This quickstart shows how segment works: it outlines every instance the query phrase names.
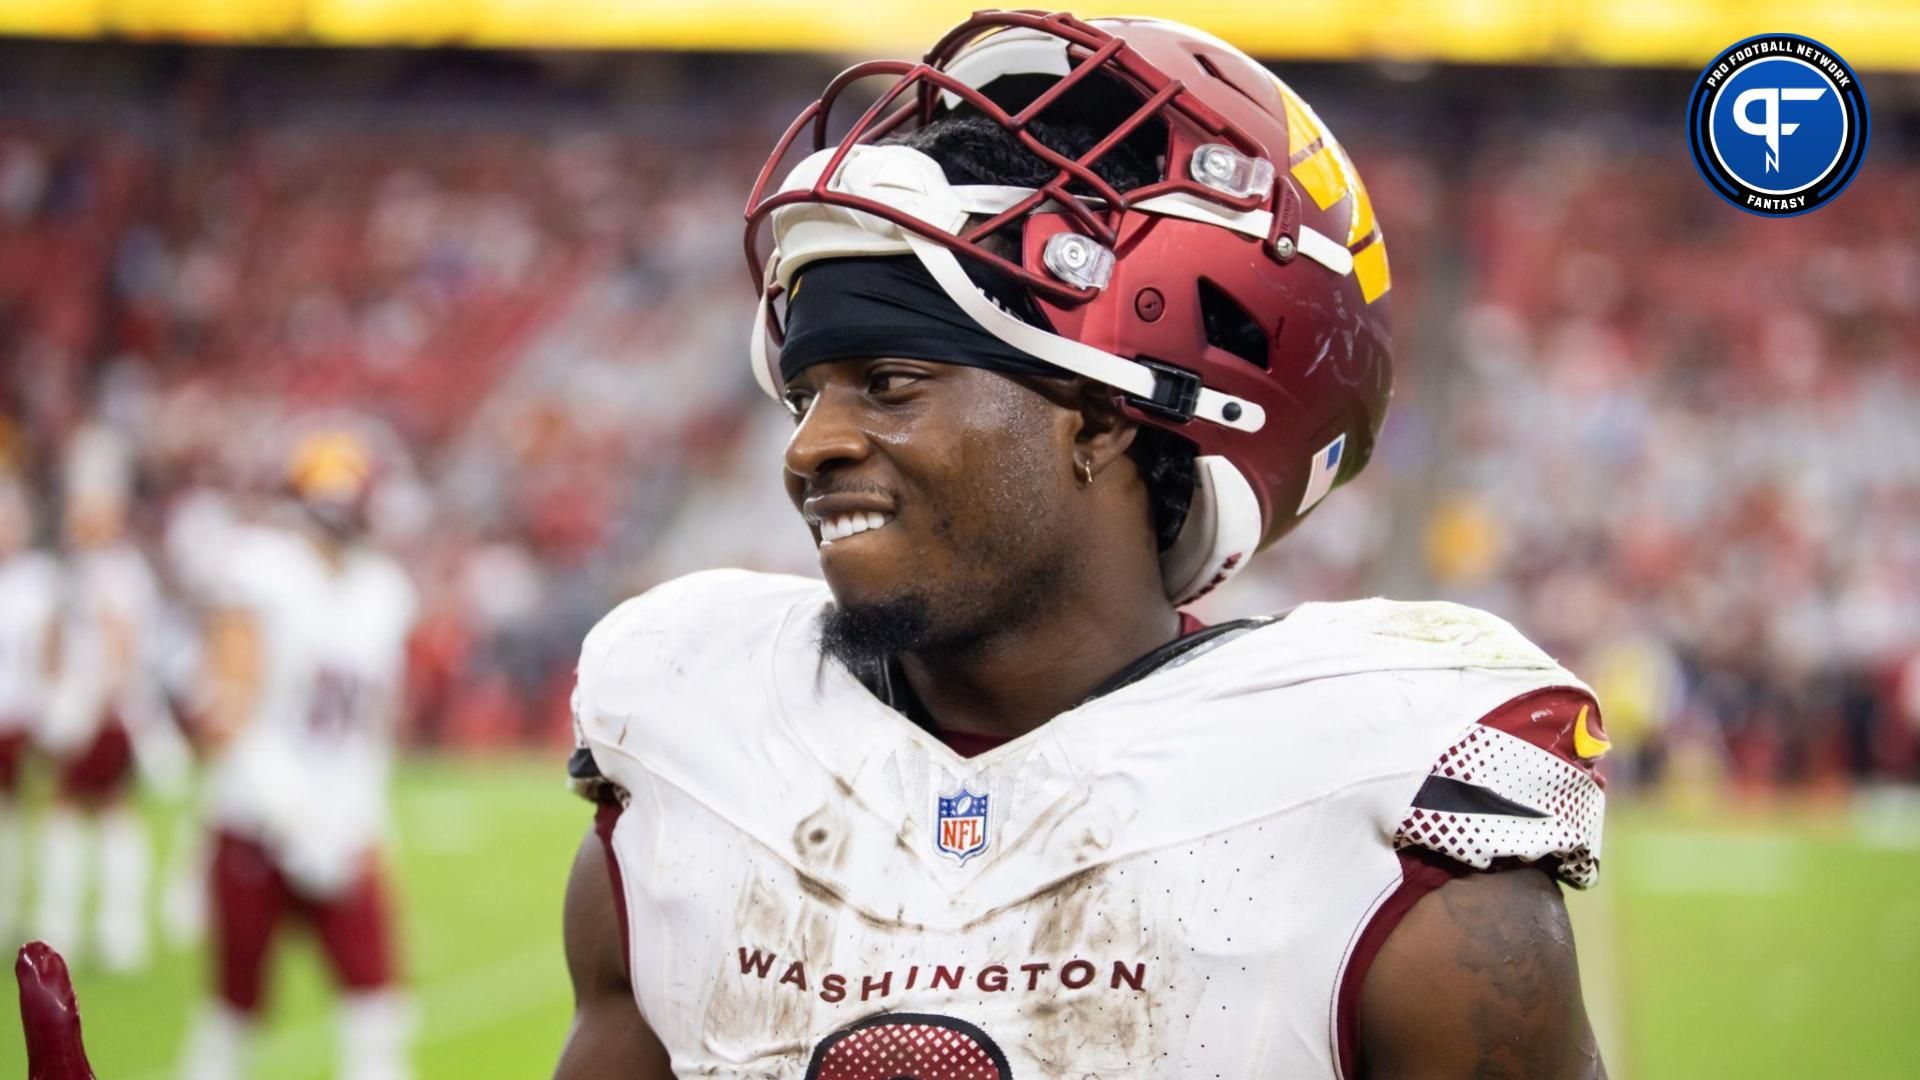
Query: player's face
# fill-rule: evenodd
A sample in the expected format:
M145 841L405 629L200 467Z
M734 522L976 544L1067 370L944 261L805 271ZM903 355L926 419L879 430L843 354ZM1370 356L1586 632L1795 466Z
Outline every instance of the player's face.
M1073 501L1071 454L1075 415L1023 383L982 369L915 360L879 359L816 364L788 383L787 398L799 421L785 455L787 490L809 526L838 608L856 611L903 603L919 604L931 621L922 644L954 642L980 633L995 621L1018 617L1061 567L1078 526L1064 517Z
M63 525L64 532L69 545L83 549L102 547L111 544L119 538L124 528L124 507L115 500L91 496L80 496L69 503Z
M304 497L298 500L300 507L314 527L329 538L338 541L353 541L365 533L366 519L364 500L357 498Z

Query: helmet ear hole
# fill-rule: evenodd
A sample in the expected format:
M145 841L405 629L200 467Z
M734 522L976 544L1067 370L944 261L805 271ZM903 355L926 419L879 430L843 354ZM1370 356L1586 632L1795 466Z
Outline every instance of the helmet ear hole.
M1246 310L1210 280L1202 276L1198 282L1198 296L1207 342L1262 369L1268 369L1271 341L1267 334Z

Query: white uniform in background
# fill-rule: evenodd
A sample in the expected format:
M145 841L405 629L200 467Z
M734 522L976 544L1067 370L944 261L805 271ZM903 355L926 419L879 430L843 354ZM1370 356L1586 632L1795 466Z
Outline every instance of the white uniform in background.
M146 831L131 803L137 756L150 753L166 758L165 770L177 773L185 761L154 671L159 609L158 586L148 562L132 544L121 542L72 554L67 563L56 673L37 736L58 764L57 800L44 822L38 911L39 933L71 959L81 952L79 919L89 893L89 857L98 844L98 943L100 960L112 970L132 970L145 964L149 949L145 908L151 859ZM124 633L126 656L115 658L116 639Z
M49 634L59 611L60 574L57 562L45 552L26 550L0 562L0 933L13 937L23 930L19 923L24 875L25 835L16 803L23 761L45 706L48 680L46 665Z
M1590 762L1605 747L1586 687L1497 617L1452 604L1304 604L1282 619L1232 631L979 757L961 758L816 649L817 619L831 598L820 582L724 570L680 578L618 608L587 637L574 701L581 742L626 801L608 840L629 937L627 960L637 1005L683 1076L750 1078L1090 1076L1118 1078L1340 1076L1353 1046L1358 985L1375 949L1418 892L1472 869L1534 861L1579 887L1596 876L1603 797Z
M240 525L229 497L218 489L202 486L190 490L170 503L161 549L167 570L178 591L162 620L167 629L166 651L161 660L161 678L174 700L184 703L192 715L205 708L204 660L200 627L233 551L232 539ZM189 812L178 816L160 891L160 923L168 942L175 947L195 946L203 940L207 914L207 875L210 852L204 842L205 814ZM204 784L194 794L204 797Z
M376 855L387 830L390 765L408 641L418 606L413 585L395 560L363 546L349 547L337 567L300 533L257 527L235 530L226 575L214 588L214 604L244 611L253 618L262 669L254 713L211 767L208 796L217 853L212 862L213 926L217 997L189 1041L182 1074L188 1080L226 1080L240 1076L263 1001L270 943L285 921L301 917L315 929L320 948L342 989L340 1075L358 1080L396 1080L406 1076L410 1010L393 980L391 919Z
M219 605L243 609L255 618L264 667L255 713L211 771L211 811L217 828L261 842L306 891L321 896L338 890L385 835L395 707L403 684L406 644L418 609L414 588L404 571L390 557L362 546L350 549L337 572L300 534L258 527L236 532L229 577L215 595Z

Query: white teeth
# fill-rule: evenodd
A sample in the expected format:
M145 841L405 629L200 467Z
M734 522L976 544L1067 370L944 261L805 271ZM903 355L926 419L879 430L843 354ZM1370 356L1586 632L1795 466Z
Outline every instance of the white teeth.
M820 520L819 527L822 544L847 538L859 533L882 527L891 520L891 516L877 512L852 512Z

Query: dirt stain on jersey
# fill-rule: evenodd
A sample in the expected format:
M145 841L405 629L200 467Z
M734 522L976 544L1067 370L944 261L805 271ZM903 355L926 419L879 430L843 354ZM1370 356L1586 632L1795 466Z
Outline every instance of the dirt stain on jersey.
M1160 1057L1152 1042L1149 999L1144 995L1129 1008L1091 996L1037 1003L1025 1010L1031 1022L1024 1041L1027 1052L1033 1056L1049 1080L1077 1080L1086 1076L1137 1076L1142 1065Z
M892 932L902 931L923 932L926 928L924 923L906 920L898 916L890 918L866 910L851 901L839 885L803 871L795 870L798 888L808 897L818 903L849 913L862 922L875 928Z
M1105 890L1100 887L1101 875L1097 869L1088 869L1071 875L1034 894L1027 902L1030 913L1028 917L1032 930L1029 949L1037 955L1065 955L1082 940L1091 907L1098 904Z
M807 995L779 992L787 988L775 981L742 979L738 969L723 970L708 1004L702 1026L702 1043L709 1052L731 1061L747 1056L774 1059L803 1047L811 1032L811 1004ZM833 913L816 908L811 912L793 905L776 884L756 874L742 894L735 918L742 940L767 943L808 964L823 964L831 956L834 933Z
M801 864L817 872L843 869L847 855L848 828L843 815L832 803L823 806L799 822L792 835L792 844Z

